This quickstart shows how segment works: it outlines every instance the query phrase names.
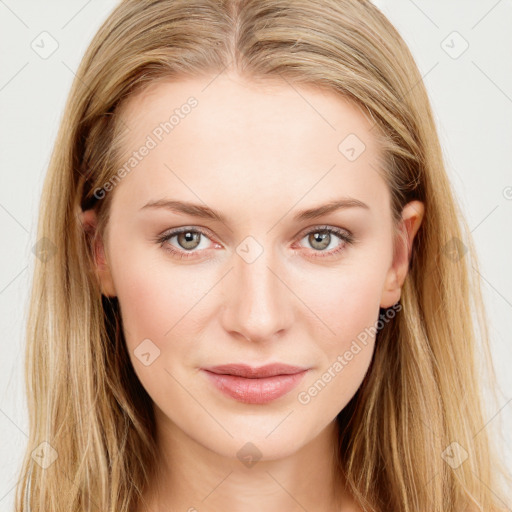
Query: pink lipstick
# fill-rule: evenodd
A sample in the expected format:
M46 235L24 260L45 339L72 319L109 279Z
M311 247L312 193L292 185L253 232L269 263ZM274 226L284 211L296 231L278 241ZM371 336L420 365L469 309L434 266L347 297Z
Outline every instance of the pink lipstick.
M278 363L257 367L253 367L243 364L231 364L202 368L212 383L221 391L237 401L250 404L264 404L283 396L297 386L307 372L308 368L287 365L285 364Z

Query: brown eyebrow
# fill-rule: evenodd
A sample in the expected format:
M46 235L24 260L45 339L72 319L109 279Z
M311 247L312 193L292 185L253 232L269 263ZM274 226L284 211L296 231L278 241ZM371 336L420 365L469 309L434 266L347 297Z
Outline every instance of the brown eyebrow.
M145 208L162 208L200 218L206 218L224 223L226 219L223 215L208 207L208 206L196 204L188 202L171 200L161 199L162 200L151 201L142 207L141 210Z
M140 209L149 208L162 208L200 218L205 218L225 223L227 222L225 216L205 205L201 205L188 202L162 199L160 200L150 201ZM300 211L294 215L293 219L297 222L317 218L337 210L355 207L359 207L370 210L370 208L367 204L359 200L352 198L342 198L344 199L335 200L323 205Z
M370 207L365 203L357 199L351 198L342 198L344 199L335 200L323 205L300 211L293 217L296 222L313 219L341 209L345 209L355 207L359 207L370 210Z

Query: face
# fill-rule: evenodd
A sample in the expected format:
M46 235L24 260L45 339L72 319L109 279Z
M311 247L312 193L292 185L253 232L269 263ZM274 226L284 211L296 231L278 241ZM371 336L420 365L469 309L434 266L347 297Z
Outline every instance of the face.
M370 130L371 124L357 107L336 95L310 86L292 87L285 82L257 85L225 73L216 78L161 82L128 101L120 115L129 130L124 142L126 171L97 194L113 194L108 228L98 262L104 294L118 296L127 346L136 374L154 402L157 420L221 455L232 457L249 441L268 459L283 457L306 445L333 422L360 386L372 358L379 307L391 307L400 299L400 287L406 275L409 246L400 245L395 255L390 194L379 172L379 150ZM257 368L278 362L296 367L292 375L253 379L214 374L204 369L220 365L246 365ZM421 204L409 204L404 211L405 227L412 238L420 223Z

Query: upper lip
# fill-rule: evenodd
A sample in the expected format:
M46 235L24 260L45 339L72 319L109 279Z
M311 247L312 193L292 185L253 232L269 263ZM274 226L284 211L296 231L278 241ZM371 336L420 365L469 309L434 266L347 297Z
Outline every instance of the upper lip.
M244 364L231 364L221 365L204 368L203 369L210 372L218 374L225 374L249 378L259 378L270 377L278 375L287 375L296 374L307 370L307 368L289 365L281 363L276 363L258 367L254 367Z

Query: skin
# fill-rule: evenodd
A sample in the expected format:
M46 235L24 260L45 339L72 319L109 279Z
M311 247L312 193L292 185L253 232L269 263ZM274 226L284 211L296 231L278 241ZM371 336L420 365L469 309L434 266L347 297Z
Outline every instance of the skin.
M97 270L103 294L119 298L127 345L136 374L154 402L161 459L155 461L155 477L146 495L150 510L275 512L312 510L323 512L359 510L333 470L333 450L337 443L336 416L352 398L362 382L373 355L374 338L370 336L366 344L306 405L298 400L298 394L309 389L349 348L360 332L375 325L380 310L397 304L408 269L412 241L422 221L425 207L418 201L407 204L402 213L401 238L394 236L388 187L378 172L379 152L369 121L357 107L333 93L310 86L292 87L284 81L257 85L228 72L219 76L157 83L127 102L120 114L129 129L124 145L127 155L141 146L159 123L193 95L199 104L114 188L108 230L96 248ZM309 371L296 389L265 405L244 404L226 396L212 386L200 367L241 362L259 366L277 361L307 367ZM148 202L163 199L190 201L217 210L225 216L225 223L160 208L143 208ZM170 244L178 251L187 252L184 238L176 236L162 244L154 240L163 233L181 227L205 229L190 258L181 260L164 249ZM350 207L296 223L294 213L347 196L368 204L368 208ZM326 250L310 235L326 225L349 231L355 239L350 245L333 234ZM351 162L337 148L347 134L356 134L367 148ZM263 251L260 256L250 263L236 251L248 235L255 239ZM146 338L161 352L148 367L133 353ZM251 468L243 464L236 453L250 441L262 456ZM92 210L83 213L83 223L94 230L96 218ZM254 256L256 244L248 250Z

